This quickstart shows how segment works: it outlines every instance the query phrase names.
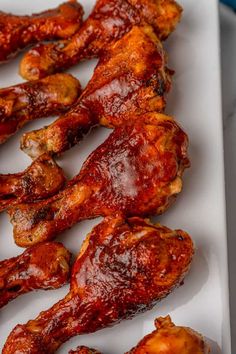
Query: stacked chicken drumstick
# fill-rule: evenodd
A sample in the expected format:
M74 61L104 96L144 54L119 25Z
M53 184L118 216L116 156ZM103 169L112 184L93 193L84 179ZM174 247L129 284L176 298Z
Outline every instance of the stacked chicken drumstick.
M174 0L97 0L94 9L86 21L82 21L82 7L74 1L70 1L53 10L29 17L20 17L0 13L0 23L3 28L0 38L0 47L5 48L0 59L4 61L29 44L44 40L64 38L55 42L39 43L24 56L20 66L22 76L31 81L9 88L0 90L0 142L2 143L24 125L27 121L57 113L63 113L56 121L47 127L24 134L21 140L21 149L35 160L25 172L13 175L0 175L0 211L6 208L14 228L14 238L17 245L28 248L21 256L0 262L0 305L4 305L22 293L39 288L55 288L64 284L68 277L70 256L68 251L60 244L51 241L60 233L83 220L103 216L104 220L94 228L86 238L71 271L69 294L50 309L39 314L36 319L15 327L9 336L3 350L4 354L25 353L40 354L53 353L66 341L73 336L97 331L151 308L182 282L190 266L194 251L193 241L186 232L152 224L143 217L164 213L182 190L182 174L190 165L187 153L188 137L175 120L164 114L166 94L170 91L172 71L167 68L167 57L161 41L167 38L179 22L182 9ZM93 128L99 125L114 129L110 135L85 161L79 174L67 183L62 171L56 164L53 158L74 146ZM168 319L160 321L150 346L147 350L147 339L142 340L147 353L153 353L153 348L163 348L162 330L169 333L172 353L208 353L208 348L201 336L189 329L174 326ZM98 56L99 60L91 79L82 93L78 80L67 74L57 73L85 59ZM53 260L47 259L49 268L42 257L43 252L56 255ZM97 352L81 346L76 352L83 353ZM142 353L141 344L129 353ZM167 347L166 352L155 350L156 353L171 353ZM43 274L42 279L37 279L38 273ZM178 346L179 337L183 347ZM32 35L25 38L27 31ZM14 40L17 32L18 42Z

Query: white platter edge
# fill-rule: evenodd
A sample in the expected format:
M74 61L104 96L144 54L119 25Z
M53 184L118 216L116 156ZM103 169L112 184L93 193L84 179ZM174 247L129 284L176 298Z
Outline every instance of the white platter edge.
M223 282L225 286L222 288L224 303L223 315L222 334L222 345L223 353L227 354L231 354L231 337L230 314L229 289L229 266L227 244L227 233L226 210L226 204L225 181L224 156L224 145L223 141L224 137L223 132L223 117L222 96L221 73L221 57L220 52L221 48L220 39L220 24L219 1L215 0L216 14L216 37L217 54L217 58L219 89L219 94L218 107L220 127L221 132L220 137L220 144L222 148L221 150L222 152L220 158L222 162L222 177L221 175L222 183L222 197L224 204L224 213L223 217L224 221L225 237L225 241L223 246L222 244L222 252L224 256L226 263L225 269L222 271L224 275L223 277L224 281Z

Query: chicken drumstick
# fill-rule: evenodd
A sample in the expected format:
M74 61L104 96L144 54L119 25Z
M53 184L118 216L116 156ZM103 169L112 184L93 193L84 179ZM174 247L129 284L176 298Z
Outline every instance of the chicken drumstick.
M193 244L188 234L180 230L173 231L165 227L152 225L137 217L129 219L125 222L119 216L108 218L94 228L85 241L72 270L71 285L69 294L50 309L41 313L35 320L31 320L26 325L17 325L8 338L3 350L3 354L25 353L36 354L53 354L59 346L73 336L82 334L91 333L106 327L111 326L125 319L129 319L140 313L152 308L155 304L166 296L177 286L182 282L189 268L193 254Z
M31 204L21 204L7 210L14 228L15 242L20 246L27 247L35 243L51 239L64 230L82 220L102 216L114 215L117 211L126 216L140 216L164 212L173 201L182 188L182 175L185 168L190 166L187 154L188 139L186 135L173 119L161 114L154 113L142 116L143 122L138 122L115 129L105 142L101 145L90 155L77 176L69 182L66 188L50 199L42 202Z
M81 93L81 87L79 81L69 74L56 74L43 79L25 83L2 89L0 89L0 144L4 142L13 134L29 121L34 119L51 116L67 110L75 103Z
M33 290L42 289L46 290L59 288L67 282L69 277L69 267L71 255L64 247L61 243L50 242L52 243L43 243L32 247L28 249L22 254L16 257L2 261L0 261L0 308L7 304L10 301L22 294L27 293Z
M126 354L168 354L206 354L210 352L209 346L205 342L201 335L190 328L184 327L175 326L172 322L170 316L165 317L167 318L158 318L155 322L156 330L150 334L144 337L138 345Z
M0 12L0 63L5 61L16 55L17 52L25 48L30 44L34 44L40 41L64 38L68 38L74 34L81 26L82 22L83 10L80 4L73 0L62 4L58 8L29 16L17 16L2 12Z
M38 200L47 198L53 195L62 188L65 182L65 177L62 170L48 154L44 154L34 161L24 172L13 174L0 174L0 212L5 209L15 204L25 202L32 202Z
M28 80L37 79L62 70L76 64L81 60L87 58L100 56L101 54L111 41L120 39L124 34L129 32L135 24L140 26L147 24L152 26L157 36L161 39L165 39L174 29L180 19L182 8L173 0L98 0L93 11L82 27L72 38L67 41L60 41L55 43L45 44L40 44L28 52L23 59L20 66L20 72L23 77Z
M162 111L165 107L165 100L164 95L170 88L170 77L168 69L166 67L166 59L164 50L161 43L156 36L150 26L144 27L135 27L126 35L120 40L112 45L109 49L101 58L92 78L74 108L47 127L24 135L21 144L21 148L29 155L34 158L45 152L58 154L68 149L74 145L89 131L91 127L100 124L110 127L122 126L127 121L131 121L135 117L141 119L140 114L152 111Z

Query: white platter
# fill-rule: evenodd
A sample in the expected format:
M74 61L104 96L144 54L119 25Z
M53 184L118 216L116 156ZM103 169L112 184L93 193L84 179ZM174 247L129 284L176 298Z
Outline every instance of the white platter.
M91 335L76 337L62 346L58 353L66 353L80 344L96 347L106 354L121 354L130 349L147 333L152 330L155 317L162 315L170 314L176 323L192 327L199 331L212 341L212 353L231 354L229 321L227 252L225 218L225 206L222 130L220 79L217 0L180 0L185 10L183 20L166 44L170 60L170 67L176 70L174 85L168 101L167 113L175 115L190 136L190 153L193 167L185 174L183 192L171 209L158 220L170 227L184 229L192 235L197 247L193 265L184 285L175 291L151 311L114 327ZM34 317L42 310L46 309L66 294L68 287L55 291L31 293L17 299L0 311L0 351L12 327L19 323L23 323ZM97 129L81 145L64 154L59 162L70 178L78 172L82 163L86 157L110 132L105 129ZM21 132L0 148L0 173L20 172L30 164L30 159L18 149ZM40 11L58 5L58 0L39 1L25 0L0 0L0 10L22 14ZM23 251L14 245L11 227L6 214L2 213L0 217L0 259L11 257ZM79 224L58 238L75 254L78 252L83 238L98 221L96 220ZM23 81L17 74L20 57L0 67L0 87L5 87ZM85 85L91 76L95 61L79 65L71 71ZM25 127L23 131L34 129L49 123L50 119L32 123ZM94 0L81 0L87 13L92 7Z

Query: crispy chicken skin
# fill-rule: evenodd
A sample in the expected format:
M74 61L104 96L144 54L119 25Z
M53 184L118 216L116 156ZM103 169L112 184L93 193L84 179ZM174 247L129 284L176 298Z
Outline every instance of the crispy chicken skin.
M172 322L170 316L163 318L158 318L155 322L156 330L151 333L143 338L137 346L125 354L206 354L210 353L210 348L205 342L201 335L190 328L184 327L175 326Z
M71 255L64 247L61 243L50 242L52 243L43 243L32 247L28 249L22 254L16 257L2 261L0 261L0 308L7 304L7 303L20 295L34 290L41 289L45 290L58 288L64 285L68 281L69 275L69 267Z
M12 135L30 120L57 114L68 110L76 101L81 93L81 89L80 82L72 76L68 74L56 74L43 79L24 83L6 88L0 89L0 144L4 142Z
M165 39L175 28L180 19L182 10L180 6L172 0L98 0L93 11L87 20L81 28L72 38L67 41L60 41L55 43L45 44L40 44L28 52L23 59L20 66L20 72L23 77L29 80L41 78L48 75L62 70L76 64L83 59L100 56L110 42L121 38L124 34L129 32L134 25L142 26L148 24L152 26L155 33L161 39Z
M80 4L73 0L64 3L54 9L30 16L18 16L6 13L0 11L0 62L6 61L17 54L18 51L23 49L29 45L34 44L41 41L48 40L68 38L74 34L81 26L82 22L83 10Z
M79 348L78 346L76 350L72 350L68 353L71 354L101 354L100 352L94 349L89 348L84 346L80 346Z
M143 121L117 128L113 132L104 143L97 148L88 158L78 175L68 183L66 188L48 200L32 204L21 204L8 209L14 229L15 242L20 246L27 247L33 244L51 239L64 230L85 219L111 215L119 211L125 216L142 216L162 213L168 208L182 188L182 175L185 168L189 166L189 160L187 155L188 137L173 119L162 114L153 113L143 116Z
M61 189L65 183L65 177L62 170L49 155L45 154L34 161L24 172L13 174L0 174L0 211L1 211L15 204L23 202L32 202L40 199L44 199L53 195Z
M137 217L129 219L125 222L120 216L107 218L93 229L86 239L72 270L70 291L66 297L48 310L40 313L38 317L24 325L17 325L8 338L3 350L3 354L25 353L50 354L55 352L59 346L73 336L82 334L91 333L106 327L111 326L125 319L130 319L136 315L149 309L166 296L177 286L182 282L189 268L194 251L191 239L184 231L178 230L174 231L159 225L155 226Z
M68 149L80 141L85 134L95 125L100 124L110 127L122 126L126 121L130 121L135 118L142 119L141 114L152 111L162 111L165 107L165 94L170 88L170 76L169 71L166 67L166 56L161 43L156 36L150 26L144 27L135 27L126 35L120 40L111 45L105 54L101 57L93 76L75 106L66 114L47 127L42 129L25 134L21 142L21 148L29 155L34 158L44 152L48 152L58 154Z

